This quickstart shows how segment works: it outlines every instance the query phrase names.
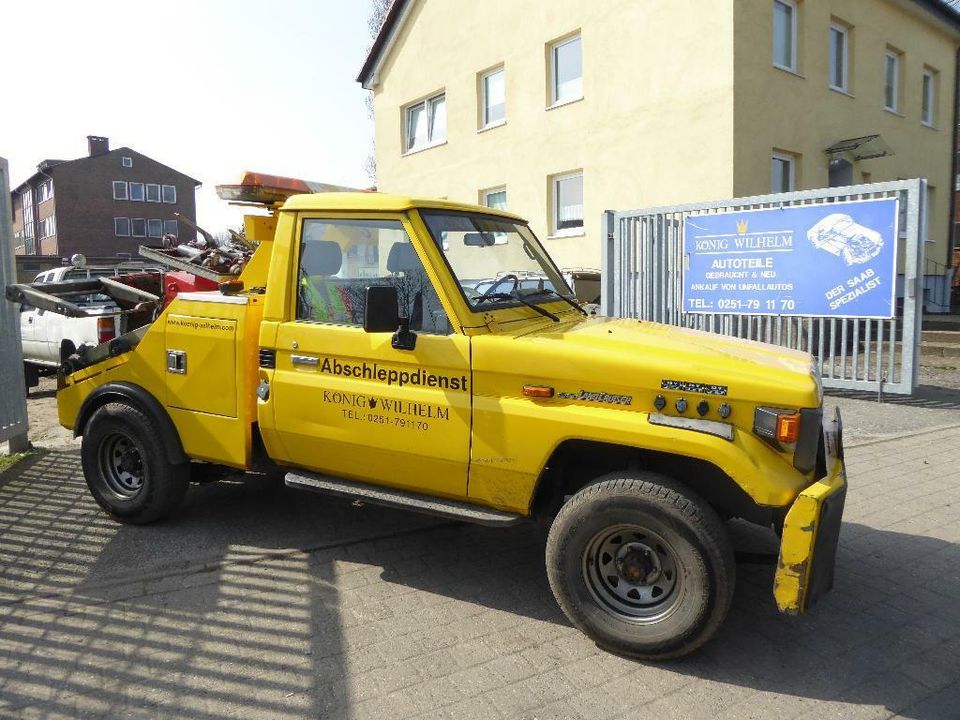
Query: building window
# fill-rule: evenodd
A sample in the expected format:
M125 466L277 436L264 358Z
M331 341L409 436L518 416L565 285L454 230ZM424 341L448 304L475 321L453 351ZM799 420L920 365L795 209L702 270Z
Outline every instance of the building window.
M114 217L115 231L115 236L120 237L130 237L130 219L125 217Z
M176 194L176 187L172 185L162 185L162 200L164 203L173 204L177 203Z
M148 237L154 238L158 238L162 237L163 231L163 222L159 219L150 219L147 221L148 225Z
M126 168L130 168L134 166L133 165L132 157L124 156L121 158L122 162L122 166Z
M925 126L934 127L936 123L936 93L937 75L935 71L928 68L924 68L922 76L922 89L921 96L922 100L921 117L921 121Z
M577 100L582 98L582 65L581 38L579 34L574 37L550 45L551 91L550 105L558 105Z
M444 93L435 96L407 107L405 111L406 124L405 137L405 152L410 152L446 142L447 130L445 99Z
M126 181L113 181L112 185L113 189L113 200L128 200L128 186Z
M507 210L507 194L506 187L501 187L481 191L481 204L487 207L503 211ZM494 235L495 244L506 244L508 241L507 233L495 232Z
M53 198L53 183L52 179L48 179L36 188L37 196L37 205Z
M175 220L165 220L163 223L163 235L170 235L176 237L178 236L178 221L174 219Z
M795 0L774 0L773 5L773 64L778 67L796 72L797 68L797 5Z
M829 86L833 89L843 92L848 92L849 29L840 25L832 24L829 31L830 35L829 51L830 53Z
M53 216L45 218L39 222L39 237L42 239L52 237L56 232L55 218Z
M557 236L583 234L583 185L582 170L574 173L553 176L551 184L552 188L552 235Z
M481 129L497 126L505 122L505 73L504 68L500 67L481 76L480 86L481 98Z
M900 80L900 72L901 56L898 52L891 50L887 50L885 54L884 63L884 101L886 109L895 112L899 112Z
M774 153L772 157L771 192L775 193L792 192L795 188L795 157L780 153Z
M141 218L135 218L131 220L132 236L135 237L146 237L146 220Z
M147 202L161 202L161 194L160 185L156 184L146 184L146 198Z
M134 201L143 201L145 197L145 191L144 184L140 182L129 182L129 200Z

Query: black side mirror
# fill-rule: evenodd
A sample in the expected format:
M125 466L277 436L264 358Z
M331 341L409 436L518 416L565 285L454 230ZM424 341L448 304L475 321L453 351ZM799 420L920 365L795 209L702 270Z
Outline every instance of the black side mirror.
M366 290L366 300L364 316L364 330L370 333L395 331L391 343L393 348L404 350L414 350L417 335L409 330L409 318L399 316L399 305L397 288L393 286L369 286Z
M366 290L364 321L364 330L369 333L386 332L396 331L400 325L398 294L395 286L368 286Z

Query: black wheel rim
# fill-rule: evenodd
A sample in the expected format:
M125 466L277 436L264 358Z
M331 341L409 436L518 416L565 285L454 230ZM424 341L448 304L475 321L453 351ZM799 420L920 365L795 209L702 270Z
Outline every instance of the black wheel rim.
M98 454L101 473L110 491L123 499L131 499L137 496L143 488L144 474L143 456L139 447L129 436L122 433L112 433L101 441Z
M583 557L582 570L585 583L592 596L605 611L622 620L639 624L648 624L661 621L677 610L684 596L684 578L674 549L666 539L657 533L638 525L623 524L606 528L596 533L587 545Z

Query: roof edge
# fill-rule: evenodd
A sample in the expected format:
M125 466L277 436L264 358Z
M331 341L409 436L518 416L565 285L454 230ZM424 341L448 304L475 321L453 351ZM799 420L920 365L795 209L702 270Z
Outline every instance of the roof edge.
M954 30L960 33L960 14L953 10L942 0L913 0L913 2L937 17L937 18L951 26Z
M359 73L356 80L364 89L373 90L379 82L379 72L383 63L390 52L415 0L394 0L389 10Z

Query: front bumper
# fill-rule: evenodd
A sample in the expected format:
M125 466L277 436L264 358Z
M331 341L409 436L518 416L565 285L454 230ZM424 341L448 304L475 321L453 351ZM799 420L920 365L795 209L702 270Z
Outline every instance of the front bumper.
M774 595L779 611L788 614L799 614L807 610L825 593L832 589L837 548L847 486L843 453L842 422L837 408L833 419L825 423L823 429L823 452L825 475L800 493L786 515L774 583Z

